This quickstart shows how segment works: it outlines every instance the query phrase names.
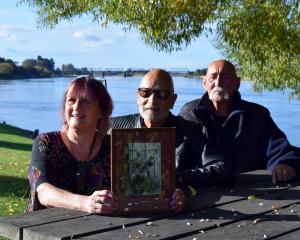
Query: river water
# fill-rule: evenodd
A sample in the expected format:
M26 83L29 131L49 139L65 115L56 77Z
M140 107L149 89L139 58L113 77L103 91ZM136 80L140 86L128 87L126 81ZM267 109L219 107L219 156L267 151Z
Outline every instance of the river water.
M59 130L61 126L60 110L62 95L72 78L63 77L63 78L30 79L24 80L0 80L0 122L6 121L6 123L22 128L30 130L38 129L42 132ZM299 147L300 145L300 136L299 132L300 126L300 101L294 100L289 100L288 95L278 92L271 92L253 93L251 82L242 81L240 91L245 100L252 101L264 105L269 109L274 120L278 125L286 134L291 143ZM141 79L141 77L121 77L113 76L111 77L106 77L108 89L114 101L114 109L113 116L123 115L138 112L135 93ZM197 98L203 94L202 81L198 79L179 77L174 77L175 90L178 95L176 103L172 111L174 114L178 114L182 105L187 102Z

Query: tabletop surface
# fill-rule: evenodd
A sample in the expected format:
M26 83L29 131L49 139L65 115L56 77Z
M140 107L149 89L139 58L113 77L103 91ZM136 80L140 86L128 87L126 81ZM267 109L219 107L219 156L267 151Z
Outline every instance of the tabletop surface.
M140 215L136 216L118 217L94 215L78 211L58 208L51 208L30 213L26 213L0 218L0 235L12 239L130 239L188 239L192 240L201 239L277 239L300 239L300 181L284 184L273 185L268 171L259 170L238 175L236 185L224 187L215 187L198 190L196 196L187 199L187 210L179 214Z

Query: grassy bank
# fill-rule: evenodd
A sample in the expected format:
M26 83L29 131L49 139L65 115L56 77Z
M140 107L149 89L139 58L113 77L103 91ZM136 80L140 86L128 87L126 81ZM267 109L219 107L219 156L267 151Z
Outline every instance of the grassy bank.
M28 185L27 176L27 172L28 166L31 156L32 139L25 137L31 134L30 132L8 125L4 124L0 124L0 216L12 215L13 214L23 212L26 210L27 200L22 198L26 191Z

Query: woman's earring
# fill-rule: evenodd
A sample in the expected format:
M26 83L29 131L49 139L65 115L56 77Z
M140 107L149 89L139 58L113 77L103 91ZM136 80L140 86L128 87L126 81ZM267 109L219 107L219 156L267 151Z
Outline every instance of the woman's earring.
M98 133L100 130L100 126L102 119L100 118L97 123L96 130Z

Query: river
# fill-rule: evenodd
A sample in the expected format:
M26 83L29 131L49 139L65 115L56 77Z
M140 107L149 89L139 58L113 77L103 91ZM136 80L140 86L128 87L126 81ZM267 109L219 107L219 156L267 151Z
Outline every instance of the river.
M9 124L22 128L30 130L38 129L42 132L59 130L61 125L60 109L62 97L64 91L72 79L65 77L60 78L31 79L23 80L0 80L0 122L4 121ZM251 82L242 81L240 91L245 100L252 101L264 105L269 109L274 120L278 125L286 134L290 142L299 147L300 145L300 136L299 132L300 126L300 101L294 100L289 100L288 95L280 92L273 92L265 91L261 93L253 93ZM114 101L114 109L113 116L123 115L138 112L135 93L141 79L141 77L122 77L113 76L106 77L108 90L111 94ZM202 81L197 79L180 77L174 77L175 90L178 95L178 97L172 112L178 114L182 105L187 102L197 98L203 94Z

